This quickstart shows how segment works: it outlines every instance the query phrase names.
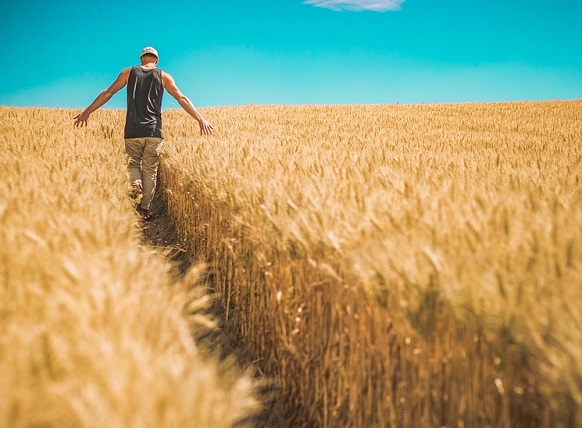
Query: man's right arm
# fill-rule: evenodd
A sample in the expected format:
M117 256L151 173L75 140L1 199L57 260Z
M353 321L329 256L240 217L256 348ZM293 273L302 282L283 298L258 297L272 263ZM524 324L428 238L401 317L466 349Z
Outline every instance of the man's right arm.
M98 95L92 103L80 114L74 117L75 121L74 126L86 126L90 114L99 108L112 98L112 96L127 84L131 68L127 68L122 70L115 81L111 86L100 93Z
M170 74L163 72L162 76L164 89L177 100L181 107L191 116L198 121L201 134L208 135L212 133L213 129L212 125L201 115L193 104L177 87L173 78Z

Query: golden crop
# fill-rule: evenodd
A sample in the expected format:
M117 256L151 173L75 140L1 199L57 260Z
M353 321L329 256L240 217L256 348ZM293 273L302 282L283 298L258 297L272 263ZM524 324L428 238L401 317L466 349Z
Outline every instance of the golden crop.
M124 427L167 426L228 427L254 408L250 379L203 357L190 337L212 321L202 312L206 304L203 287L196 285L196 269L182 280L176 280L162 254L142 245L129 198L122 141L119 136L123 118L121 112L96 112L90 128L73 130L71 109L23 109L0 107L0 427L56 426L61 427Z
M298 417L320 426L571 426L581 423L582 379L582 101L438 105L318 106L257 106L214 108L205 113L218 131L211 139L190 139L192 121L179 112L166 112L168 142L161 173L170 211L190 251L212 264L228 314L237 322L266 368L277 374L289 399L304 410Z
M182 111L164 111L166 140L160 173L161 185L173 222L191 256L208 264L228 315L255 350L257 365L280 381L284 397L297 411L288 417L289 426L356 427L526 426L567 427L581 425L582 380L582 100L520 103L350 106L253 106L201 109L216 129L214 137L198 137L196 123ZM196 349L185 338L196 323L184 321L184 308L198 301L186 282L168 286L168 268L158 255L138 247L127 189L122 148L123 112L96 111L87 129L72 131L70 110L2 109L0 230L0 416L4 425L54 424L65 419L72 425L139 425L144 418L156 425L183 425L199 416L198 404L223 419L206 419L197 426L227 426L250 407L248 379L241 377L220 388L213 369L198 362Z

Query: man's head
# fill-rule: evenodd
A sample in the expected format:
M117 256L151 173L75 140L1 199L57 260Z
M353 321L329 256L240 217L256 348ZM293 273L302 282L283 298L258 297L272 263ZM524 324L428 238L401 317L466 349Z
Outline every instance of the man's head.
M141 52L140 59L142 63L153 62L157 63L159 59L158 53L156 49L148 46L148 47L143 48Z

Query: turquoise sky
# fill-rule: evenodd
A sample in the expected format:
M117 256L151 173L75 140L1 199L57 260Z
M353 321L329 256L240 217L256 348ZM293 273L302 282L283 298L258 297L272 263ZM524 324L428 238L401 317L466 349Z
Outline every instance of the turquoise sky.
M343 104L498 101L582 98L582 0L350 0L281 0L87 1L9 1L0 2L3 75L0 81L0 105L60 107L86 107L104 89L112 83L123 68L136 64L142 47L150 45L158 49L160 57L159 67L173 75L180 89L198 106L262 104ZM125 108L125 92L119 92L105 107ZM163 108L177 108L178 104L166 94Z

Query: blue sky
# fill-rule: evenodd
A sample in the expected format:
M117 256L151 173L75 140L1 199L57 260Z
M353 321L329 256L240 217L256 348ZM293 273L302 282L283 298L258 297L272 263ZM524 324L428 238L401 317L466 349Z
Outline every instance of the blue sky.
M123 68L137 64L141 48L150 45L158 49L160 57L159 67L173 75L180 89L199 107L256 104L341 104L467 102L582 98L582 0L345 0L272 0L92 1L47 0L11 1L2 0L0 4L3 77L0 81L0 105L60 107L86 107L100 91L109 86ZM125 92L120 92L104 107L125 108ZM178 104L166 94L163 108L177 108Z

